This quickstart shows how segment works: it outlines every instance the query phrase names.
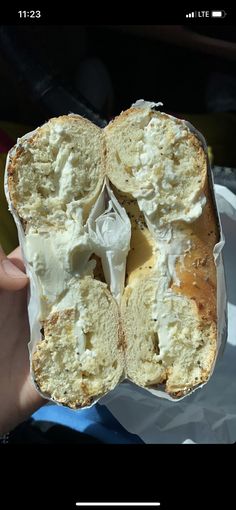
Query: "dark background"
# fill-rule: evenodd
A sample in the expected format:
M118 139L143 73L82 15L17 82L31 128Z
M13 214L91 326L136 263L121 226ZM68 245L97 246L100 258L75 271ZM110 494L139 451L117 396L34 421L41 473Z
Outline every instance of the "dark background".
M12 27L18 38L35 62L40 62L47 72L66 87L73 88L73 93L82 92L92 102L96 103L101 115L109 118L130 106L136 99L141 98L163 102L165 111L176 113L204 114L219 111L236 111L236 41L235 26L204 26L191 24L191 26L128 25L122 26L30 26ZM38 125L50 116L50 112L44 110L35 96L32 100L29 87L4 51L3 45L0 41L0 120L7 120L34 125ZM93 100L96 95L100 98Z
M225 18L214 23L210 20L186 20L182 11L183 25L40 25L36 20L22 20L23 25L0 25L0 140L6 153L15 142L17 137L39 126L52 117L73 112L85 116L102 127L116 115L127 108L139 98L163 103L163 111L188 120L203 134L209 147L215 182L226 186L236 194L236 34L235 25L225 25L227 18L232 23L233 14L227 9L228 14Z

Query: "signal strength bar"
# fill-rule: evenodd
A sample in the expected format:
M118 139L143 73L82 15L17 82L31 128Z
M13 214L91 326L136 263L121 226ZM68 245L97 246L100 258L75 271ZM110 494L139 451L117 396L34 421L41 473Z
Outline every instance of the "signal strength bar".
M194 18L195 16L195 12L191 12L191 13L186 14L186 18Z

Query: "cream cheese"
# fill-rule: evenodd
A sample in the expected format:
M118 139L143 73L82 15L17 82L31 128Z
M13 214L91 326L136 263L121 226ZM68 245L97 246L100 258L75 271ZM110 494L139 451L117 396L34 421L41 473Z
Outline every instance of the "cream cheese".
M156 289L152 305L152 317L155 331L159 340L159 354L154 354L155 360L165 360L170 354L173 348L172 344L176 335L180 339L186 337L194 341L193 317L190 311L190 301L183 296L175 294L171 289L171 284L180 285L176 272L176 261L183 262L184 256L191 248L191 242L177 224L180 220L189 223L194 221L201 215L207 199L201 192L201 183L197 175L193 186L193 190L180 197L175 188L181 177L178 166L175 165L175 143L185 139L189 133L187 126L183 123L171 124L171 138L166 125L159 116L151 119L144 129L143 139L138 143L139 155L139 164L132 169L132 173L136 180L138 190L134 194L140 208L144 215L147 225L156 245L156 264L154 271L156 282L155 287ZM183 317L189 317L189 322L183 323ZM185 327L185 336L182 331Z
M138 190L134 192L134 196L137 200L140 208L149 218L155 217L160 225L166 223L166 218L162 219L163 216L168 218L171 209L174 211L174 221L180 221L191 222L198 218L201 214L206 201L205 197L200 191L201 185L196 175L196 182L194 186L194 190L191 194L187 194L180 199L179 192L176 193L175 187L181 177L178 171L178 166L172 158L176 156L174 143L183 141L188 138L189 132L187 127L184 123L176 124L173 122L171 126L171 136L162 120L161 116L159 117L153 117L144 128L143 135L143 139L138 142L139 161L132 169L132 173L135 178L138 185ZM168 191L170 195L167 203L165 198L162 204L162 198L163 190ZM191 166L191 161L187 163Z
M62 145L59 150L57 157L54 164L54 172L60 174L59 183L58 182L59 191L58 195L59 199L64 201L68 200L73 193L74 187L75 175L77 170L74 162L75 156L73 150L69 147Z
M191 249L191 242L186 236L182 230L179 230L176 224L174 228L170 225L163 229L154 224L146 216L146 222L156 244L156 265L154 269L155 279L156 277L155 293L152 305L152 316L154 327L154 331L157 333L159 341L159 355L155 355L156 361L165 359L170 353L172 342L175 335L178 331L178 338L182 337L180 333L183 326L181 315L181 310L186 309L184 316L188 315L189 305L189 300L186 298L173 292L169 286L173 283L178 286L180 283L176 273L176 261L183 263L185 254ZM190 318L192 321L192 316L190 313ZM191 328L191 323L187 327Z
M83 321L82 322L80 318L78 321L76 321L74 328L74 333L75 337L77 340L77 355L81 356L81 355L86 349L86 336L83 327L84 326Z
M176 357L176 349L181 348L181 344L190 343L190 346L195 346L196 349L200 343L200 340L197 325L197 320L191 312L188 299L183 296L176 295L169 289L162 295L158 292L156 297L156 301L153 307L153 317L158 318L155 323L159 341L159 354L155 356L157 361L163 360L169 362ZM176 339L178 339L178 344L174 344Z
M131 224L125 209L121 207L109 186L108 178L106 179L99 197L90 213L86 225L82 227L82 209L76 201L69 204L66 212L67 216L63 229L57 230L35 232L33 228L29 228L25 240L25 255L34 275L34 280L39 292L40 302L40 321L44 320L51 313L68 309L75 309L75 320L74 331L77 342L77 354L80 355L86 351L86 334L90 329L90 321L87 309L80 294L80 279L86 276L92 277L96 262L89 259L94 252L101 258L106 281L115 299L119 302L123 292L127 254L130 248ZM68 168L68 153L64 159L65 165L59 169L65 177L72 172Z
M52 231L38 234L34 232L29 231L26 237L25 252L28 261L37 276L41 288L43 292L53 304L66 288L69 280L74 274L80 277L91 273L91 269L88 260L92 252L87 234L80 235L80 229L76 229L76 225L71 221L66 230L60 231Z

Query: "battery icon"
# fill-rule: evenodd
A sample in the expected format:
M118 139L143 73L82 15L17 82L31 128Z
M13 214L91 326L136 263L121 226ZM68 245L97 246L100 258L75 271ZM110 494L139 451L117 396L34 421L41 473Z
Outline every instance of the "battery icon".
M224 18L226 16L226 12L223 10L216 10L218 11L214 10L216 11L211 11L211 17L214 18Z

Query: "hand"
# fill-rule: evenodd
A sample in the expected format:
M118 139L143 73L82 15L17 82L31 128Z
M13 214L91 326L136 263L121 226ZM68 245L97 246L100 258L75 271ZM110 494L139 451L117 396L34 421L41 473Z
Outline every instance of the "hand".
M15 249L7 258L0 247L0 434L7 433L31 415L33 412L46 403L46 400L41 397L34 387L30 377L29 356L27 344L30 336L27 311L27 292L28 278L24 272L24 265L21 256L20 248Z

